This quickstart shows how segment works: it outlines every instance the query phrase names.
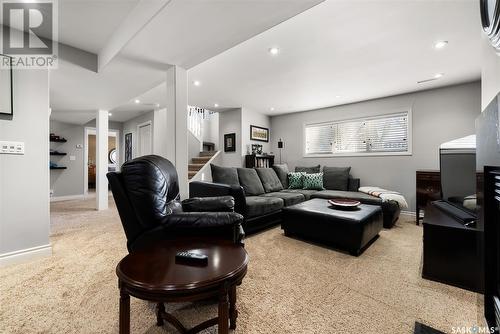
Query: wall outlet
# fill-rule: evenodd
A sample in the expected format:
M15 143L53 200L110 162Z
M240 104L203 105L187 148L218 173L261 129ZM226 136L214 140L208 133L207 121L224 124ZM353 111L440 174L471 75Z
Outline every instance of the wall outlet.
M22 142L0 141L0 154L7 154L24 155L25 151L24 146L24 142L23 142Z

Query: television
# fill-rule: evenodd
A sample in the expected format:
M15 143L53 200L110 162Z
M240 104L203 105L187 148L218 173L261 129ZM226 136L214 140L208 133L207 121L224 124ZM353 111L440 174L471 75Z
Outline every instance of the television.
M466 137L450 141L445 143L440 146L440 164L441 186L442 198L449 203L472 214L476 214L477 210L476 185L476 138L474 134Z

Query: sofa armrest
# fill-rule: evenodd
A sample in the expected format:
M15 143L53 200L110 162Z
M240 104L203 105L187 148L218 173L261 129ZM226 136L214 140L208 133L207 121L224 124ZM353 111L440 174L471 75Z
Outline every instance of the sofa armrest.
M182 207L184 212L234 212L234 208L235 202L233 196L221 196L217 197L196 197L187 199L182 202Z
M348 182L348 191L353 191L357 192L360 186L360 180L359 178L355 178L349 177Z
M235 202L234 211L241 214L244 214L246 206L246 200L244 191L242 187L237 185L229 185L218 183L214 183L199 181L194 181L189 183L190 196L191 198L196 197L203 197L226 196L232 196Z

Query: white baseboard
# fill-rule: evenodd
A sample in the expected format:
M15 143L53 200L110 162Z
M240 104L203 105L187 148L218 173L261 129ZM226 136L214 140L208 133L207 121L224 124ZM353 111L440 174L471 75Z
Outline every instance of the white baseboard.
M50 202L56 202L72 200L81 200L85 199L85 196L82 194L78 195L74 195L62 196L52 197L50 198Z
M16 251L2 254L0 254L0 267L1 267L13 264L17 264L27 262L33 260L51 256L52 254L52 248L51 244L46 244L48 245L44 245L30 248Z
M401 214L402 214L414 217L416 217L416 212L414 211L403 211L402 209Z

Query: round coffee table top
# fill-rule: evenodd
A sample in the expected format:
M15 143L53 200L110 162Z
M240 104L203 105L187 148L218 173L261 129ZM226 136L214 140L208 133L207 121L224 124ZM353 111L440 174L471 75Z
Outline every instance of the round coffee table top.
M134 288L154 292L185 291L215 287L225 281L245 275L248 262L248 255L242 245L238 245L228 241L219 240L211 241L195 239L180 239L160 242L131 253L121 260L115 269L120 281ZM182 251L192 251L208 256L208 264L203 266L176 263L175 255Z

